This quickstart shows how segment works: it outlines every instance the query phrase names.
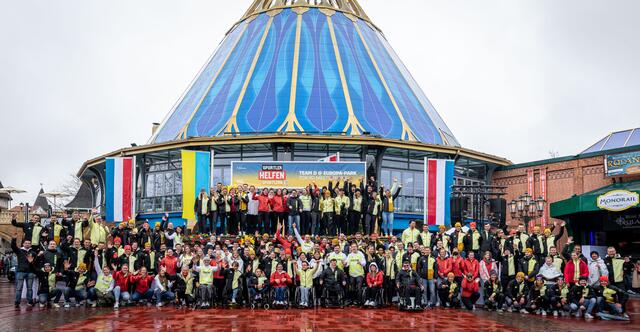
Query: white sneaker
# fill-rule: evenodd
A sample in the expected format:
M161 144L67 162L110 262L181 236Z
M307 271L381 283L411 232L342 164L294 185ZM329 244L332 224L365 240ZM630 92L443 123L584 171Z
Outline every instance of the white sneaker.
M161 308L163 305L163 303L161 302L159 302L155 305L159 308Z
M528 314L527 310L523 309L521 309L520 312L522 314Z
M594 318L591 314L587 313L584 315L585 320L586 319L592 319Z
M69 303L65 303L64 306L64 308L70 308L70 304Z
M92 303L91 302L91 307L94 308L98 305L97 304L96 302Z
M52 304L53 308L60 308L60 305L58 303L54 303Z
M544 311L541 311L541 315L543 316L547 316L547 314L546 310L542 310Z
M117 310L118 308L119 310L119 304L120 303L116 302L113 307L113 308Z
M559 311L555 310L554 309L553 314L554 317L558 317L558 312Z
M236 304L236 300L234 299L232 299L231 304L235 305Z
M474 304L472 307L473 312L474 311L476 310L476 306Z

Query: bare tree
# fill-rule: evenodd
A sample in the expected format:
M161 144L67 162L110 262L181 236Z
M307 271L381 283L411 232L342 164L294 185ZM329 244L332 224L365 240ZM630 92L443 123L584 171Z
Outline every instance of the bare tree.
M67 204L72 201L78 192L82 184L81 180L73 174L69 174L65 180L54 190L69 195L69 197L59 198L57 203L59 206L63 206Z

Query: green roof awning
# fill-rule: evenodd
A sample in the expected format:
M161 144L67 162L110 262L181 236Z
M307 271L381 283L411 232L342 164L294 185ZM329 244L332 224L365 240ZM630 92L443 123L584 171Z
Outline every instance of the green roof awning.
M550 216L554 218L561 218L561 217L577 213L585 212L602 211L597 205L598 197L611 191L616 190L626 190L640 194L640 181L634 181L636 182L618 183L603 187L596 190L579 195L575 195L568 199L550 204Z

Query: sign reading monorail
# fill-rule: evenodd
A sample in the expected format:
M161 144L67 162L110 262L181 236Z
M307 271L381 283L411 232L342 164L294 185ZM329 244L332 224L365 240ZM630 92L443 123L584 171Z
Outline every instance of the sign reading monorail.
M606 156L605 167L607 176L618 176L634 174L640 174L640 151L635 151L637 152L633 152L615 155L610 155Z
M335 182L344 178L349 179L355 183L359 183L361 178L365 178L366 172L366 163L362 162L333 162L329 163L317 162L256 162L249 161L245 162L232 162L231 167L232 186L243 184L253 185L259 188L267 187L282 188L303 188L315 182L319 187L326 186L331 179Z
M637 206L640 202L640 198L638 193L632 192L625 190L614 190L601 195L597 199L597 205L600 209L617 212L626 210L633 207Z

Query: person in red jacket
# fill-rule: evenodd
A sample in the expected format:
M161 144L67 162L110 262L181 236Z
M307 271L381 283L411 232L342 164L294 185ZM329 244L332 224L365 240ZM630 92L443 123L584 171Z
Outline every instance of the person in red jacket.
M136 275L131 276L131 283L134 284L134 292L132 296L132 301L135 302L142 300L147 302L147 305L151 305L151 299L153 298L154 292L151 288L151 285L154 279L154 277L148 274L146 267L142 266Z
M132 276L129 271L128 265L123 265L120 271L116 271L113 273L114 279L114 287L113 291L115 299L114 310L119 308L120 299L121 299L128 304L131 300L129 289L131 282L130 280Z
M440 283L447 279L448 274L452 271L452 259L447 256L446 249L442 248L439 253L439 255L436 259L438 278Z
M177 267L178 261L177 257L174 256L174 254L173 250L169 248L166 252L165 257L161 260L159 265L162 267L165 267L166 274L170 276L176 276L177 272Z
M276 267L276 271L273 272L270 277L270 285L274 288L275 292L275 304L281 305L285 305L288 299L285 298L285 291L289 285L292 281L291 276L283 270L283 265L279 262Z
M475 310L475 304L480 297L479 288L479 278L474 278L471 273L467 273L465 278L462 280L461 291L461 299L464 306L467 310Z
M580 258L576 252L571 252L571 260L566 262L564 272L565 280L569 285L573 285L579 282L580 277L589 277L589 272L588 265Z
M452 252L451 261L452 272L453 272L455 277L455 281L460 285L462 281L464 273L463 272L463 262L464 260L459 253L458 249L456 247Z
M282 189L278 189L274 195L272 190L269 194L270 199L269 202L272 208L271 217L271 232L272 234L276 232L277 226L284 222L286 219L284 207L285 203L282 193Z
M370 264L369 268L369 272L366 277L366 284L367 286L365 295L366 301L364 306L377 306L376 297L379 293L383 283L383 276L382 272L378 270L377 264L375 262Z
M256 227L260 233L267 232L270 230L269 218L269 214L271 209L270 204L269 192L267 188L264 188L261 194L254 193L252 199L258 201L258 219Z
M462 273L465 275L471 274L473 276L473 280L479 276L479 264L478 260L475 259L475 254L473 251L469 251L466 259L463 260L462 265Z

